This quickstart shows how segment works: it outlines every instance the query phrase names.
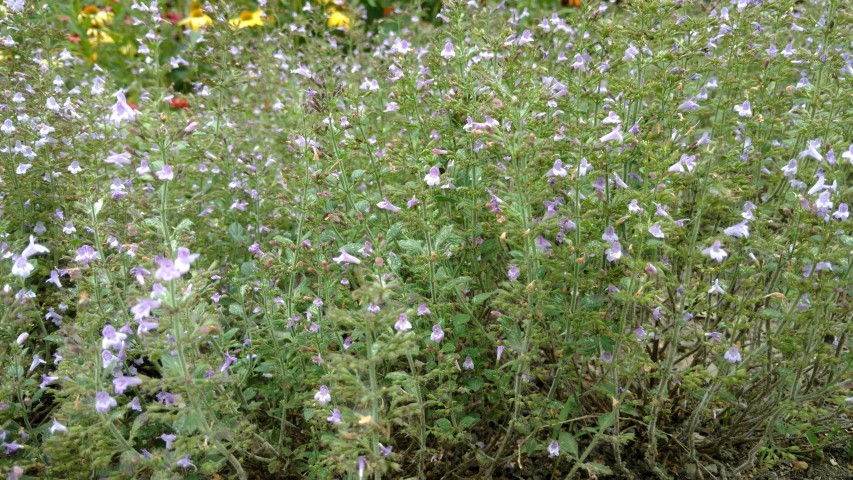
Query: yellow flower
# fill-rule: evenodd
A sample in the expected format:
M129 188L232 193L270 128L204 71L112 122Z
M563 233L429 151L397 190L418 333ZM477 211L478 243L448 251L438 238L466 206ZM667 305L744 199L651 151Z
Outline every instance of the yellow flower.
M87 20L90 22L88 26L95 28L102 28L113 23L114 13L109 10L102 10L93 5L88 5L83 8L78 16L78 21L82 23Z
M213 25L212 18L205 14L201 8L194 8L191 12L189 17L185 18L178 23L178 26L183 27L188 26L191 30L196 31L205 27Z
M234 29L239 29L264 25L264 19L267 15L260 9L253 12L251 11L244 11L237 17L229 20L229 25Z
M136 46L132 43L127 43L127 44L123 46L120 48L120 52L124 55L129 57L133 57L137 54L137 50Z
M110 44L114 43L114 40L106 30L97 28L89 28L87 31L87 35L89 42L91 46L96 47L101 44Z
M335 9L330 9L326 12L330 14L327 21L327 25L332 28L340 28L344 30L348 30L352 22L352 18L346 13L342 11Z

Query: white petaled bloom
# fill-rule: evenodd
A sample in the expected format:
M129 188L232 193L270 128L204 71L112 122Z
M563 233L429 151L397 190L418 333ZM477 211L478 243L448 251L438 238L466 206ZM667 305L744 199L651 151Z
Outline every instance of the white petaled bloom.
M29 239L29 244L23 251L21 255L22 256L27 258L34 255L42 253L47 253L50 251L45 247L36 243L35 237L31 235Z
M408 319L406 314L400 314L397 321L394 326L395 330L399 331L404 333L412 329L412 324Z
M731 363L737 363L741 361L742 357L739 351L738 347L734 346L728 349L724 356L725 359Z
M615 142L619 144L623 143L623 137L621 133L621 129L622 129L621 125L617 125L611 132L603 136L598 140L601 142Z
M432 166L428 174L424 177L424 181L426 182L428 186L438 186L441 180L440 177L440 171L436 166Z
M635 214L639 213L643 211L643 208L639 206L638 201L639 200L634 199L629 203L628 208L630 212Z
M448 40L447 40L443 49L440 54L445 60L449 60L455 57L455 53L453 44Z
M724 294L725 292L719 282L719 279L715 279L713 284L712 287L708 290L708 294L713 294L715 293L720 294Z
M722 245L720 241L715 241L712 246L703 250L701 254L709 256L714 260L721 263L728 255L728 253L722 249Z
M381 209L389 211L393 213L399 212L400 208L392 204L388 199L384 197L383 200L377 203L376 206Z
M739 238L749 238L749 229L748 224L745 219L744 221L724 229L724 234L734 237Z
M563 163L560 159L556 159L554 163L552 168L546 174L547 177L557 176L562 177L566 177L568 173L563 167Z
M751 117L753 112L752 111L750 102L747 100L741 104L734 106L734 110L738 113L740 117Z
M560 452L560 448L559 444L557 440L553 440L547 447L547 451L549 455L549 457L555 457L559 456Z
M665 235L659 223L657 223L649 227L648 231L652 236L656 238L661 239L665 238Z
M127 102L123 91L120 91L115 94L117 100L112 109L110 120L114 123L115 127L119 127L122 121L133 121L136 117L136 113L133 109Z
M608 261L613 262L621 258L622 254L621 244L618 242L613 242L610 248L606 249L605 252Z
M329 389L326 385L321 385L318 391L314 394L314 399L320 403L320 405L324 405L331 401L331 397Z
M35 267L33 264L28 262L26 257L20 255L16 255L15 263L14 261L11 272L14 275L23 278L27 278L31 274Z
M360 264L361 260L347 253L344 248L339 248L340 256L332 258L334 262L339 264L343 263L347 263Z
M842 153L842 158L847 159L852 165L853 163L853 143L851 143L848 148L848 150Z
M67 427L55 419L53 419L53 422L49 430L51 434L56 434L57 432L62 433L68 432L67 431Z
M807 149L799 153L799 158L810 157L818 161L823 161L824 159L823 155L819 151L821 144L821 139L816 139L807 141Z
M608 115L603 121L602 119L602 124L621 124L622 121L619 115L615 112L611 110L608 114Z
M7 135L10 135L16 131L16 127L12 123L11 119L6 119L0 127L0 131Z

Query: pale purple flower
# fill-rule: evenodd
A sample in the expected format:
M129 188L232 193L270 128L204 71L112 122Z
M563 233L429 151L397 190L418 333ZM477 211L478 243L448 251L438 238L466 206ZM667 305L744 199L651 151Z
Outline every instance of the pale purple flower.
M665 235L659 223L657 223L648 228L648 232L654 237L660 239L666 238L665 237Z
M613 227L614 226L607 226L601 238L608 243L612 243L618 241L618 238Z
M622 58L623 61L632 61L636 59L636 57L640 52L634 43L630 43L628 48L625 50L625 54Z
M160 171L155 172L155 176L160 180L170 180L174 179L174 175L173 168L168 165L163 165Z
M734 110L738 113L740 117L751 117L753 112L752 111L750 102L747 100L741 104L734 106Z
M98 413L106 413L112 408L116 407L117 403L115 399L110 396L107 391L101 391L96 394L95 403L95 408Z
M413 197L409 200L407 202L407 208L411 209L411 208L420 203L420 200L416 198L417 197L413 195Z
M815 139L807 141L807 148L803 151L799 153L799 158L810 157L818 161L823 161L824 159L823 155L819 151L822 142L821 139Z
M725 292L719 282L719 279L715 279L713 284L712 287L708 290L708 294L725 294Z
M463 370L472 370L475 368L474 363L471 357L467 356L462 365Z
M847 159L852 165L853 163L853 143L851 143L848 147L847 151L846 151L842 153L842 158Z
M600 142L615 142L619 144L623 143L623 138L621 133L621 129L622 129L621 125L617 125L613 130L599 139Z
M199 254L191 254L189 250L185 247L179 247L177 251L177 255L175 260L174 265L178 272L182 275L189 272L190 267L191 263L195 261L199 256Z
M432 328L432 332L430 336L431 340L436 343L440 343L443 339L445 335L442 328L439 324L435 324Z
M361 260L347 253L344 248L340 248L339 251L341 255L332 259L334 262L339 264L344 263L360 264Z
M546 239L542 235L538 235L536 239L535 238L535 243L536 247L546 252L552 252L552 247L551 249L552 244Z
M397 321L394 326L395 330L399 331L404 333L412 329L412 324L408 319L406 314L400 314Z
M838 207L837 211L833 213L833 217L839 220L843 221L849 219L849 206L845 203L841 203Z
M77 249L77 255L74 260L84 265L86 265L100 258L99 254L93 247L88 245L85 245Z
M430 310L425 303L424 304L423 302L418 305L417 310L417 315L420 316L427 316L431 314Z
M605 250L605 253L608 261L613 262L621 258L622 254L621 244L618 242L611 243L611 247Z
M388 197L383 197L383 200L377 203L376 205L378 208L386 210L395 213L400 211L400 208L392 204L387 198Z
M46 361L40 358L38 354L34 354L36 355L33 355L31 364L29 368L28 369L28 373L30 373L41 365L46 364Z
M605 363L609 364L613 362L613 356L611 352L609 351L602 351L600 355L599 360Z
M739 238L749 238L749 228L748 224L746 220L724 229L724 234L734 237Z
M186 456L176 462L176 465L185 469L191 467L196 468L196 467L190 460L190 456L188 453Z
M554 163L552 168L546 174L547 177L557 176L560 177L566 177L568 173L563 167L563 163L560 159L556 159Z
M380 453L381 453L383 457L387 457L392 454L393 448L393 447L389 445L390 446L386 446L381 443L379 443Z
M728 255L728 253L722 249L722 245L720 241L715 241L711 247L702 250L702 254L709 256L713 259L721 263Z
M314 399L320 403L320 405L324 405L331 401L331 397L329 388L325 385L321 385L318 391L314 394Z
M326 418L327 422L334 424L341 424L342 422L341 416L341 412L339 408L335 408L334 410L333 408L332 414Z
M132 410L140 412L142 411L142 408L141 403L139 397L134 397L133 399L128 405Z
M636 214L642 212L643 208L638 204L638 200L634 199L629 203L628 208L628 210L632 213Z
M67 431L67 427L59 422L59 421L55 419L54 418L51 426L49 430L51 434L56 434L57 432L62 433L68 432Z
M454 47L450 40L447 40L441 53L440 54L445 60L449 60L455 57Z
M496 349L496 361L498 362L501 360L505 347L504 345L498 345Z
M175 434L167 434L163 433L159 438L164 441L166 450L171 450L173 442L178 438Z
M698 109L699 105L693 98L689 98L680 104L678 108L681 111L694 111Z
M143 298L138 301L132 308L131 306L131 311L134 315L134 320L138 321L152 316L150 311L153 309L159 308L161 304L160 300L148 299Z
M732 345L727 351L724 356L727 361L734 364L742 360L741 352L740 354L738 347Z
M114 390L115 394L119 395L123 394L126 389L133 386L137 386L142 384L142 380L137 377L125 376L121 376L113 379Z
M511 281L515 281L519 276L520 275L520 271L516 264L511 264L507 273L508 277Z
M107 324L102 330L102 349L105 350L109 349L120 350L124 346L124 342L128 335L119 331L116 331L114 326Z
M127 102L123 91L119 90L115 95L117 100L113 107L109 118L114 124L116 128L119 127L122 121L133 121L136 117L136 112L131 108Z
M29 338L29 334L28 332L24 332L20 334L17 336L15 343L20 346Z
M104 163L114 165L118 167L122 167L130 164L131 162L130 156L126 153L115 153L110 150L110 153L104 161Z
M366 457L364 456L359 456L358 463L358 470L359 480L363 479L367 464Z
M441 180L440 177L440 171L436 166L432 166L428 174L424 178L424 180L428 186L438 186Z
M27 278L32 272L35 268L35 265L27 261L27 258L21 255L15 255L15 261L12 266L11 273L16 276L23 278Z
M635 337L638 342L643 341L643 340L646 336L647 332L646 331L642 325L639 325L634 331L634 333Z
M796 159L791 159L787 165L781 168L784 176L789 178L794 176L797 172L797 163Z
M175 266L174 262L170 259L161 257L156 260L159 266L154 274L156 279L166 281L171 281L180 278L181 274L179 270Z
M559 444L557 440L553 440L547 447L547 451L549 455L549 457L555 457L559 456L560 452L560 448Z
M47 253L50 251L42 245L37 244L34 236L30 235L29 240L29 244L25 248L21 254L22 257L28 258L34 255L43 253Z

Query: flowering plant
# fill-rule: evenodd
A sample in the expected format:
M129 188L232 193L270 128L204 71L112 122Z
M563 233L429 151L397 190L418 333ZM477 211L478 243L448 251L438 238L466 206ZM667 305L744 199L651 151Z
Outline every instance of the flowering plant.
M738 477L785 459L818 459L830 451L843 453L851 384L850 325L853 145L849 122L853 68L844 3L740 0L707 7L690 2L584 3L581 8L451 0L423 21L428 8L404 10L365 26L368 7L337 2L191 3L187 12L170 12L156 2L129 1L66 14L22 0L5 0L0 35L10 75L0 77L0 359L0 473L11 478L144 478L298 475L310 478L471 477L684 476L688 464ZM74 22L99 31L69 44L62 26ZM107 49L131 44L134 55L106 57ZM348 24L329 26L328 21L346 8Z

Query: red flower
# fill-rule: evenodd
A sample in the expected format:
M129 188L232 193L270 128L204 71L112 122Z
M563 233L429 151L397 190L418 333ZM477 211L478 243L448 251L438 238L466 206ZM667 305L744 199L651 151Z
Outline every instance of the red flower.
M183 17L180 13L172 11L168 11L166 15L168 22L172 24L177 24Z
M172 107L180 109L185 108L190 108L190 106L189 102L185 99L177 97L173 97L171 101L169 102Z

